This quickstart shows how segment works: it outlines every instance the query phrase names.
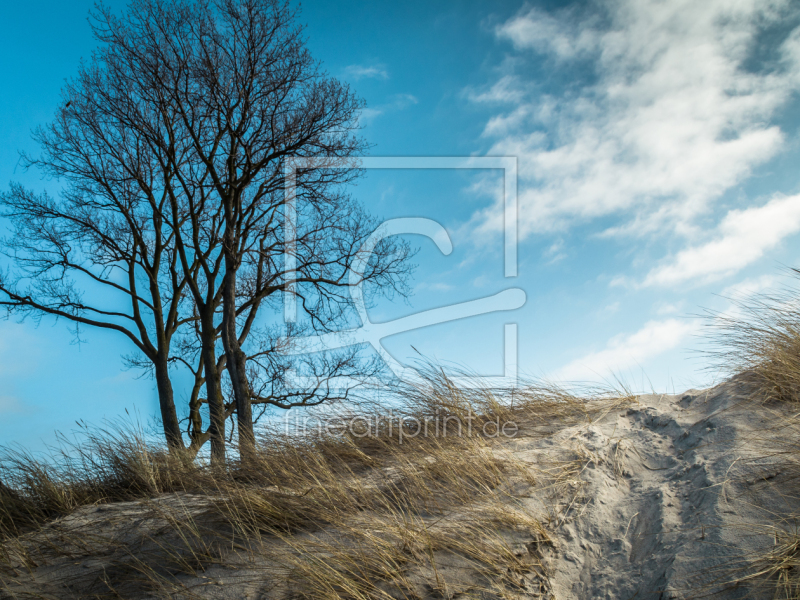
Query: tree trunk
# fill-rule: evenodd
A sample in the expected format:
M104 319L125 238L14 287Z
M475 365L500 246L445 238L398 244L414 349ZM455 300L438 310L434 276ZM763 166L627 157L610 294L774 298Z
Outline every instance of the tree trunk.
M159 402L162 423L168 447L170 452L181 451L185 449L174 402L173 390L168 371L168 362L166 356L159 355L154 362L155 373Z
M224 465L226 460L225 437L225 410L221 388L221 383L216 361L215 336L212 313L209 319L205 314L201 318L201 341L206 383L206 389L210 420L209 430L211 445L211 457L212 465L219 466Z
M223 309L222 332L223 343L227 359L227 367L231 382L236 404L240 460L245 461L250 460L255 454L255 440L251 401L251 395L246 370L246 357L239 344L236 326L236 268L235 259L226 252L226 271L223 283Z

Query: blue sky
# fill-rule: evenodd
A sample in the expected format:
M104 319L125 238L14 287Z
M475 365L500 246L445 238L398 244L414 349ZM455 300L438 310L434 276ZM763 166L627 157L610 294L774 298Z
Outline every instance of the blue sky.
M386 348L402 361L414 356L412 346L427 356L463 364L486 376L503 372L503 323L517 323L520 368L525 374L569 380L606 378L615 372L638 388L677 391L712 381L698 348L699 321L690 317L705 308L728 310L727 295L778 286L780 265L798 266L800 246L799 104L800 74L800 11L789 2L762 0L600 0L592 2L314 2L301 6L310 49L331 74L347 81L368 103L361 124L375 156L514 156L519 162L519 277L503 277L502 173L498 171L370 171L352 192L377 216L431 217L448 229L455 250L445 257L423 237L411 240L420 247L414 293L408 302L382 303L372 310L376 322L520 287L528 294L525 306L515 312L495 313L400 334L386 339ZM95 421L134 410L148 417L157 408L153 382L123 369L120 355L131 350L112 334L84 331L79 346L65 324L43 320L39 326L0 321L0 441L30 444L51 440L54 429L68 430L76 419ZM5 92L0 99L0 186L12 181L56 192L59 184L18 168L18 150L36 151L29 130L52 117L62 85L94 47L86 17L91 1L32 0L24 5L5 3L0 10L0 70Z

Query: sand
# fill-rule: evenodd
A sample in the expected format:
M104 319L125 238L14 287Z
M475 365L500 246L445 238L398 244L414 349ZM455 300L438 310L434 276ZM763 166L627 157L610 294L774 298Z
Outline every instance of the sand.
M712 593L718 598L774 598L776 586L762 578L731 584L758 569L757 557L770 555L782 538L781 531L792 532L794 521L778 522L778 515L799 514L800 504L787 458L777 453L795 428L790 407L756 405L747 401L745 384L734 380L705 391L693 390L677 395L642 395L590 422L541 430L521 420L518 438L498 441L493 449L530 468L539 485L528 488L516 479L504 483L508 490L520 489L512 507L543 522L548 539L528 533L507 533L508 546L530 567L515 589L504 592L507 597L628 600L702 597ZM28 537L27 543L41 546L36 564L19 560L15 571L1 574L7 590L1 598L87 598L110 593L108 582L114 581L117 597L138 598L166 597L169 592L141 591L134 575L138 557L153 546L153 533L163 527L169 511L202 518L209 499L200 496L183 495L81 509ZM224 564L208 565L176 578L184 592L170 594L175 598L290 598L299 593L283 583L277 565L233 548ZM452 583L432 591L429 572L412 573L419 581L419 597L500 597L486 592L476 593L482 576L451 554L441 550L437 556L442 576ZM436 521L436 528L459 528L470 510L468 506ZM338 533L334 531L316 535L335 546ZM788 428L779 434L774 430L776 421ZM565 464L574 470L569 477L562 475Z
M609 415L596 424L559 433L554 440L574 438L601 459L588 464L582 475L587 503L579 516L572 518L559 530L556 548L549 553L552 589L557 597L586 599L689 598L722 591L718 598L772 598L775 590L754 583L731 588L724 584L741 576L749 561L770 551L775 544L774 515L796 513L800 507L795 491L797 482L782 476L778 458L771 458L776 409L745 403L740 384L728 383L706 391L690 391L682 395L642 395L635 406ZM622 455L616 466L623 476L614 475L614 462L617 451Z

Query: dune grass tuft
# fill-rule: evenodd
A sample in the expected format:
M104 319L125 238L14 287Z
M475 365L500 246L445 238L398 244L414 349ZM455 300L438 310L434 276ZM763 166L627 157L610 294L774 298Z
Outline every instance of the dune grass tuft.
M729 298L733 307L724 313L709 312L706 321L710 346L706 352L713 360L713 366L729 376L738 376L749 381L752 385L750 392L753 397L762 401L800 402L800 269L791 269L787 272L792 278L779 289L764 293L742 294Z

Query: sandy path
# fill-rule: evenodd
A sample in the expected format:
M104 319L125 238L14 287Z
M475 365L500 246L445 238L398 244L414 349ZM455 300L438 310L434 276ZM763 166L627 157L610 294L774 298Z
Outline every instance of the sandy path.
M572 428L556 435L559 444L578 443L595 455L582 474L586 504L559 529L557 547L549 553L552 588L557 598L603 599L660 598L689 598L724 589L718 598L773 598L772 592L752 586L729 587L722 585L734 575L731 570L744 559L769 550L775 542L772 532L758 528L768 522L769 510L784 513L800 508L791 483L762 461L754 468L752 460L769 449L760 443L765 439L763 430L773 422L768 409L740 404L739 387L731 382L706 391L677 395L641 396L633 407L618 411L587 427Z

